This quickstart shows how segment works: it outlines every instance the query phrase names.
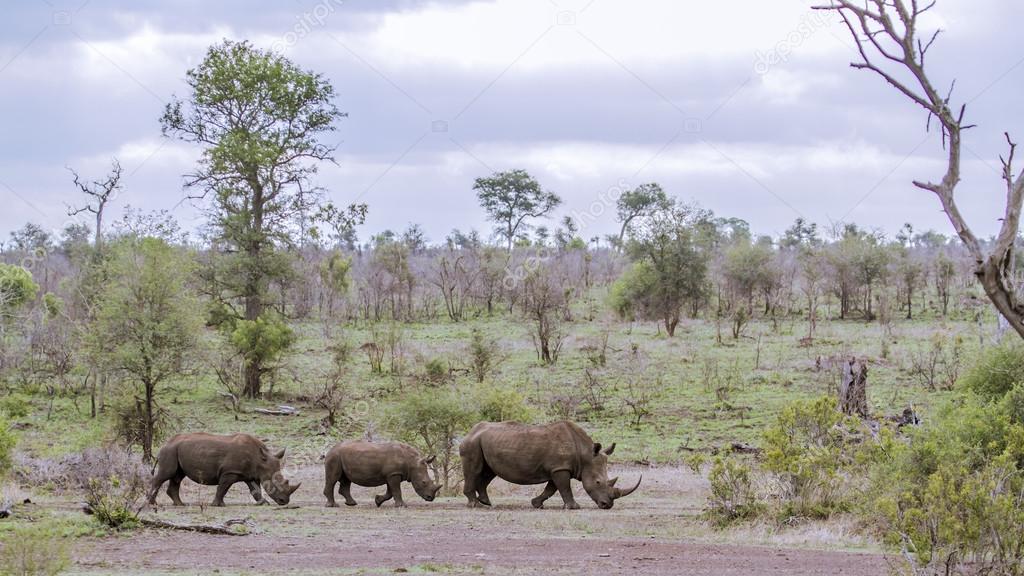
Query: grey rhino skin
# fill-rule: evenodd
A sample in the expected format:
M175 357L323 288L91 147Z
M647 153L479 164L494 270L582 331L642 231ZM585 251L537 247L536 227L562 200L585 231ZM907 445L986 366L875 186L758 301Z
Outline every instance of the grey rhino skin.
M224 497L231 486L243 481L258 504L265 504L260 487L278 504L286 505L301 483L291 485L281 474L281 463L284 457L285 449L273 455L264 443L249 434L238 434L226 436L203 433L176 434L159 451L154 475L151 482L148 500L151 505L156 505L156 496L163 483L170 481L166 492L176 506L184 506L179 495L180 484L185 477L201 485L218 486L212 506L224 506Z
M578 509L569 480L574 479L581 481L586 491L602 510L612 508L616 499L630 495L639 486L640 482L626 491L615 487L617 478L609 480L607 476L607 458L614 450L615 444L602 451L602 445L594 442L576 423L564 421L550 424L535 426L512 422L482 422L476 425L462 441L460 451L464 475L464 492L471 507L480 504L491 506L486 487L496 477L521 485L547 484L543 492L530 501L535 508L542 508L545 501L559 491L566 509Z
M368 487L387 485L386 494L374 496L377 507L394 497L396 507L405 506L401 490L401 482L410 481L416 493L429 502L434 500L441 486L431 480L427 467L435 458L424 459L418 450L404 443L388 442L346 441L335 446L328 453L325 460L325 485L324 492L328 507L337 507L333 492L335 484L340 484L339 491L348 506L358 505L349 492L352 484Z

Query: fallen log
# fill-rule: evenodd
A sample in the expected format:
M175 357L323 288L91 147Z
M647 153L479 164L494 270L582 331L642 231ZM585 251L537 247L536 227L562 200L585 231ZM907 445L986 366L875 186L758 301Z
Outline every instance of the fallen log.
M275 409L254 408L254 412L262 415L277 416L296 416L300 414L300 411L294 407L282 405Z
M143 526L154 528L178 530L208 534L236 536L246 536L252 533L252 525L250 519L233 519L225 521L223 524L183 524L152 518L139 517L139 521ZM237 525L245 528L241 530L236 529Z

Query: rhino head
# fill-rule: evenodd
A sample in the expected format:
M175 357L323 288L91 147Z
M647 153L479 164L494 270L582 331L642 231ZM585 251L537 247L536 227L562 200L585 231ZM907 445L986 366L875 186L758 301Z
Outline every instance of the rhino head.
M409 480L417 494L427 502L433 501L442 487L431 479L428 470L428 466L435 461L435 455L425 459L419 459L411 468L409 475Z
M594 442L592 457L588 460L584 459L581 479L584 489L601 509L609 509L613 507L615 500L632 494L638 487L642 478L631 488L624 490L615 486L618 478L608 479L607 470L608 456L614 452L616 446L614 443L606 449L602 450L602 445Z
M292 484L285 478L281 472L281 467L285 454L285 450L283 449L278 452L267 459L261 475L261 486L270 498L280 505L287 505L290 501L291 495L301 486L301 482Z

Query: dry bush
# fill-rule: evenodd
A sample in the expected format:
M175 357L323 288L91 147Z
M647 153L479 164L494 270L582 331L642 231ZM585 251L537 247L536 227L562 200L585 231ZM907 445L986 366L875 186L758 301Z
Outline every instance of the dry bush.
M964 363L962 338L956 337L949 340L939 334L935 334L931 339L928 347L921 351L910 355L910 366L908 371L910 375L918 384L931 390L951 390L959 378Z
M87 510L100 522L109 527L117 529L135 527L137 520L137 515L141 507L140 503L147 489L149 476L145 467L137 457L121 450L111 449L88 449L69 463L69 478L79 483L84 491Z

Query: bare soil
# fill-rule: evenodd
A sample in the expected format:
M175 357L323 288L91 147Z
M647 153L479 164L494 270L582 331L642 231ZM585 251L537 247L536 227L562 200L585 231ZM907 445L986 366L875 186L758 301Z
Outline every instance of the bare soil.
M715 532L697 518L704 489L701 479L681 469L644 469L644 493L618 502L613 510L599 511L577 484L577 496L584 510L562 510L556 496L543 511L530 508L529 497L540 489L521 488L495 481L491 495L497 506L490 509L467 509L462 498L443 498L428 504L406 489L407 508L374 507L372 497L377 489L354 489L358 507L325 509L315 466L295 473L306 480L292 507L253 506L243 486L233 489L226 508L214 509L196 504L180 510L162 506L152 514L164 519L186 522L217 522L232 518L251 518L258 532L247 536L214 536L163 530L145 530L82 541L75 553L76 572L94 574L378 574L389 573L518 574L772 575L876 575L888 572L887 558L872 548L827 526L768 537L756 531ZM212 488L183 487L183 500L198 503L212 500ZM623 481L630 482L640 470L623 471Z

